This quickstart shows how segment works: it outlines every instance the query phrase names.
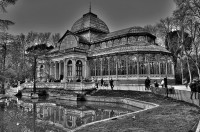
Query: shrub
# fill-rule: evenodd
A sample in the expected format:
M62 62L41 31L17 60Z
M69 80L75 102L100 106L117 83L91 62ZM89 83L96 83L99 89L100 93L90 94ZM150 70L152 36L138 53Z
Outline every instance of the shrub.
M17 94L14 96L18 97L22 97L22 91L20 89Z
M39 91L38 95L41 96L47 96L48 94L49 93L45 90L41 90L43 91Z

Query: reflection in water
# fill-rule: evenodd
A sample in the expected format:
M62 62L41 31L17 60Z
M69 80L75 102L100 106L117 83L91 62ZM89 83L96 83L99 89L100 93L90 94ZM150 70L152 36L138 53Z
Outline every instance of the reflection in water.
M96 121L108 118L139 110L139 108L134 107L120 104L108 103L93 102L89 102L81 103L83 102L61 101L44 101L32 102L29 100L15 100L10 98L0 104L0 130L10 132L20 131L33 132L47 132L62 132L71 130L85 124Z

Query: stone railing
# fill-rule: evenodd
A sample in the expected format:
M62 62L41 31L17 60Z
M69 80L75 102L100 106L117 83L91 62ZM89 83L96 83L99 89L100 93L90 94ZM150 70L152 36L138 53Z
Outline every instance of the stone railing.
M60 83L50 82L46 83L42 82L38 82L37 84L36 82L36 88L43 88L54 89L58 89L73 90L82 90L91 89L95 87L94 82L70 82L64 83L64 82L62 83L58 82ZM26 83L22 84L22 87L25 88L33 88L33 83Z
M83 90L95 88L94 82L73 82L75 83L71 82L73 83L69 82L71 83L65 83L65 89L70 90Z
M53 83L49 82L49 83L38 82L37 84L36 82L36 88L64 88L64 83ZM26 88L33 88L33 83L25 83L21 85L23 86L21 87Z

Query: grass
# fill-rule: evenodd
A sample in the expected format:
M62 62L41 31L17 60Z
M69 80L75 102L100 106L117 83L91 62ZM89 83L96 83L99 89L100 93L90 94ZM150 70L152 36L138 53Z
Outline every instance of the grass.
M200 108L192 104L186 102L180 101L175 100L171 98L167 98L160 95L156 95L152 93L148 92L128 91L117 91L103 90L99 90L99 91L93 94L92 96L99 96L120 97L131 98L144 101L155 103L160 105L159 107L136 114L135 119L132 118L132 115L122 118L99 123L88 126L82 129L77 131L78 132L186 132L190 131L193 127L198 121L200 117Z

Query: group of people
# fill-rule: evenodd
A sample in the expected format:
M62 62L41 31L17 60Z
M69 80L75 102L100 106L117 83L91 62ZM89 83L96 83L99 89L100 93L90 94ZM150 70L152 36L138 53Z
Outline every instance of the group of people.
M145 81L145 90L150 90L151 81L149 77L147 77ZM162 88L167 88L167 84L168 86L167 81L167 77L166 77L161 81L160 85L161 83ZM154 87L159 87L159 85L156 79L154 82Z
M109 81L109 82L111 89L112 91L114 87L114 80L111 78ZM103 79L103 77L100 82L101 86L105 86L106 84L106 83ZM96 79L95 82L96 88L98 88L98 81Z
M197 80L193 79L191 83L190 82L189 86L191 90L191 94L190 98L193 99L193 93L195 95L195 99L197 99L197 93L200 93L200 80Z

